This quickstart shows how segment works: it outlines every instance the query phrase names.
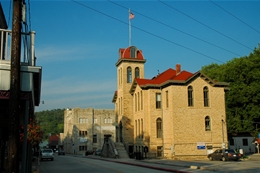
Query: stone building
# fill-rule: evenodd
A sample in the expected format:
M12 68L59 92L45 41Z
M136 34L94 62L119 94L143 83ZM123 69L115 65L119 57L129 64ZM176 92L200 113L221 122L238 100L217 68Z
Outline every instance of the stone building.
M64 112L64 130L63 137L62 141L63 141L62 147L66 153L77 154L84 154L86 150L91 150L95 151L97 149L102 149L104 141L104 137L109 136L115 142L115 111L106 109L98 109L88 108L84 109L80 108L74 108L72 109L66 109Z
M228 143L227 138L226 115L225 104L225 91L228 90L228 83L214 81L201 72L191 73L181 69L181 65L177 64L175 69L170 68L151 79L145 79L144 70L144 65L146 61L141 50L134 46L131 46L125 49L119 49L119 57L116 63L117 71L117 90L114 94L112 102L115 102L115 110L118 118L117 119L116 137L117 141L123 143L129 155L134 153L139 154L143 157L163 157L175 159L205 158L208 153L217 148L227 147Z

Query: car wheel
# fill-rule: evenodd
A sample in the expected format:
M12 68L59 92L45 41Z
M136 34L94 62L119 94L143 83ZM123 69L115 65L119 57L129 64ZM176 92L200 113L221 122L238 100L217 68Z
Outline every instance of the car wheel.
M225 162L226 160L226 158L224 157L222 157L222 161Z
M214 159L210 156L209 159L211 161Z
M53 159L52 157L51 161L55 160Z

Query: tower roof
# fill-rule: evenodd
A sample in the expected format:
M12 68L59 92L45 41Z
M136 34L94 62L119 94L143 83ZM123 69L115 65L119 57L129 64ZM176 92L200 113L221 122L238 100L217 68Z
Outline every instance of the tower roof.
M116 65L117 67L121 62L125 61L130 62L138 62L145 63L146 60L145 60L141 49L140 51L137 47L133 46L130 46L126 48L120 48L119 51L119 57L117 62Z

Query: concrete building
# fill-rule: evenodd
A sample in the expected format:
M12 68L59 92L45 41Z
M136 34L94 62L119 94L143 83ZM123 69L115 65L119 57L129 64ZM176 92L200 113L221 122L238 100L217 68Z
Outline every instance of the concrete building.
M66 153L77 154L84 154L87 150L91 150L95 151L97 149L102 149L104 142L105 135L107 136L115 142L115 117L115 110L86 108L87 109L77 108L72 109L66 109L64 112L64 132L61 137L63 142L61 145Z
M112 100L115 104L115 109L117 117L116 140L124 145L129 155L136 154L140 154L140 157L162 157L174 159L203 158L214 149L228 147L226 118L225 101L225 91L228 90L228 83L214 81L201 72L191 73L181 69L181 65L177 64L175 69L170 68L150 79L145 79L144 65L146 61L142 52L134 46L129 46L131 47L119 49L119 57L116 63L117 71L117 88Z

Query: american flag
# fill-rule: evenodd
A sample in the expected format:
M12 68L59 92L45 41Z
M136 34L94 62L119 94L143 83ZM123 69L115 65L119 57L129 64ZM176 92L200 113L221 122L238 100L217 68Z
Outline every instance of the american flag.
M130 20L134 18L134 15L131 11L129 17Z

